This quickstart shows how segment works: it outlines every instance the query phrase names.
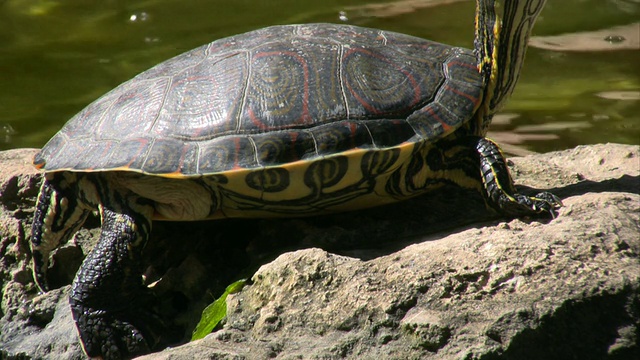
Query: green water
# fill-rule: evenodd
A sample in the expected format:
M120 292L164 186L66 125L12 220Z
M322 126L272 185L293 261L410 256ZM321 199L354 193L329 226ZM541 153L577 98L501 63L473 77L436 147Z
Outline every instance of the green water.
M385 1L289 0L152 0L135 2L110 0L91 2L79 0L0 0L0 150L23 147L41 147L69 118L99 96L138 73L162 61L192 48L222 37L274 24L313 22L340 22L340 11L347 17L347 23L402 32L447 43L469 47L472 43L474 1L387 0L397 6L378 8L371 5ZM495 138L527 150L540 152L571 147L580 144L611 142L640 144L640 101L636 99L640 90L640 53L638 49L599 51L562 51L531 48L517 89L504 112L509 120L496 120L491 129ZM607 29L640 21L640 0L549 0L534 31L534 35L543 36Z

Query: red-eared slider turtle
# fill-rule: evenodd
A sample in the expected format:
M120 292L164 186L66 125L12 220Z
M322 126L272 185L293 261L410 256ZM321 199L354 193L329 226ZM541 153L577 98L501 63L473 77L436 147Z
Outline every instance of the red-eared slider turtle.
M146 290L142 285L140 255L151 231L152 219L195 220L231 217L258 217L312 215L363 208L406 199L451 182L481 191L489 207L507 216L553 215L561 200L546 192L530 198L516 192L499 147L484 137L490 121L514 89L524 58L527 40L545 0L504 0L498 9L494 0L477 0L475 50L453 47L397 33L344 25L321 24L276 26L218 40L168 60L124 83L85 108L62 128L35 157L34 165L46 171L31 231L35 278L42 290L47 290L46 273L50 251L73 235L91 211L98 210L103 224L99 243L87 256L74 281L69 301L83 347L89 356L113 359L145 353L154 347L154 335L140 299Z

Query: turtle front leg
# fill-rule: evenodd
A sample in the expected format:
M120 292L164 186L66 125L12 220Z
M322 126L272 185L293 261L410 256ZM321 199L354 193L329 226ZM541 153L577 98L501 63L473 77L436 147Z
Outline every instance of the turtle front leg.
M116 194L110 197L110 203L101 205L102 232L98 243L85 259L73 283L69 301L83 347L88 356L106 359L116 359L127 358L147 353L155 345L154 341L157 337L153 332L154 327L160 325L159 321L145 306L150 294L142 283L141 252L148 238L151 227L151 217L153 210L151 206L142 204L142 199L135 197L124 198Z
M472 138L473 147L478 155L480 173L483 184L483 194L488 205L497 211L507 216L517 217L524 216L548 216L555 217L556 210L562 206L561 200L556 196L548 192L542 192L532 197L521 194L517 192L510 174L504 157L497 144L490 140L485 138Z
M57 174L46 174L39 193L32 225L31 245L34 279L40 290L44 292L48 290L48 285L46 273L49 265L49 256L52 250L63 244L82 226L91 210L91 208L81 201L77 189L77 176L73 174L55 173Z

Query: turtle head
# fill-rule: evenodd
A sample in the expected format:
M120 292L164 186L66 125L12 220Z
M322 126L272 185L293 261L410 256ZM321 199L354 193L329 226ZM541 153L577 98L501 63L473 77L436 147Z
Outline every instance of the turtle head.
M476 115L476 129L484 136L494 114L500 110L516 86L524 60L529 38L535 22L547 0L477 0L476 17L475 23L476 29L474 44L474 52L477 58L478 69L482 74L485 88L483 101Z

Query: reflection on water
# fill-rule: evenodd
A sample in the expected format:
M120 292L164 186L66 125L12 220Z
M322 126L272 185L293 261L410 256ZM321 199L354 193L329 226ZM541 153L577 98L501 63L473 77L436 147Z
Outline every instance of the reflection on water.
M402 32L460 46L471 46L474 3L468 0L401 0L397 1L293 0L193 0L187 3L180 0L156 0L140 3L116 1L90 2L79 0L14 0L0 3L0 92L0 149L41 146L73 115L93 100L122 82L157 63L190 49L218 38L274 24L310 22L341 22ZM531 48L516 92L504 110L508 120L495 119L491 135L498 140L515 145L514 152L545 151L570 147L581 144L608 142L640 144L640 52L633 37L640 32L640 3L633 0L549 0L535 30L537 48ZM585 48L582 41L586 38L591 47Z
M0 123L0 143L6 144L10 144L13 143L13 137L16 133L15 129L9 124L4 124Z

